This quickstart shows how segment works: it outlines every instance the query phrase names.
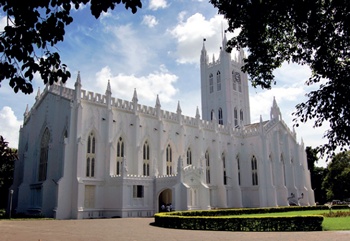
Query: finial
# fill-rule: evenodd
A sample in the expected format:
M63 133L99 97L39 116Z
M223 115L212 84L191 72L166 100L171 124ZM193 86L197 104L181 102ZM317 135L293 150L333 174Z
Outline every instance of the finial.
M134 102L138 102L138 100L136 88L134 88L134 91L132 101Z
M197 105L196 112L196 116L195 116L198 120L200 118L199 109Z
M80 71L78 71L77 79L76 82L81 83L81 80Z
M160 108L161 107L158 93L157 95L156 102L156 108Z
M40 96L41 92L40 94L40 87L38 87L38 89L37 94L35 99L38 100Z
M180 105L180 101L178 101L177 109L177 113L180 114L181 114L182 111Z
M27 103L26 108L24 114L24 116L28 115L29 111L29 108Z
M106 92L106 96L107 94L111 95L112 92L111 91L110 80L108 80L108 82Z

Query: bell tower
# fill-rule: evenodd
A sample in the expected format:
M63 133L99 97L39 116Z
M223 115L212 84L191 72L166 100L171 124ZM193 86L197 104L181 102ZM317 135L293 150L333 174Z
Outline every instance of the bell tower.
M209 121L216 119L219 124L227 125L229 123L235 127L238 127L250 124L250 109L249 100L248 81L247 74L243 73L241 69L243 63L244 53L242 48L234 59L231 59L231 54L225 51L227 43L226 33L223 34L222 47L220 47L220 54L217 60L213 55L211 63L209 60L205 46L206 39L203 40L203 46L201 52L200 62L201 76L201 96L202 118Z

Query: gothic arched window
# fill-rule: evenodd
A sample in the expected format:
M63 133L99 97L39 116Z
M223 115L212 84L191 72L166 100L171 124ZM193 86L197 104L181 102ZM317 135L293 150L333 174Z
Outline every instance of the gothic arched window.
M240 168L240 162L239 155L236 156L237 163L238 177L238 184L241 185L241 181Z
M120 137L117 144L117 149L116 166L116 174L119 175L121 174L123 158L124 156L124 143L121 137Z
M222 108L219 108L218 113L218 118L219 122L218 123L222 125L223 123L223 113Z
M258 184L258 175L257 160L255 156L253 155L251 160L252 174L252 184L253 186L257 186Z
M47 177L47 173L48 157L49 149L50 133L48 129L49 128L46 128L43 134L41 141L40 151L39 170L38 181L45 181Z
M226 165L226 160L225 155L226 154L222 153L221 157L223 165L223 181L224 185L227 185L227 180Z
M95 171L95 160L96 156L95 151L96 140L94 134L93 135L92 131L88 137L87 149L86 160L86 177L94 177Z
M232 78L233 90L235 90L236 92L237 88L236 85L237 87L237 82L235 78L235 73L236 72L232 71Z
M149 145L147 141L146 141L143 147L143 175L145 176L149 176L150 174L150 160Z
M210 162L208 149L205 154L206 168L206 178L207 184L210 184Z
M238 127L238 114L236 106L234 109L234 126L237 127Z
M209 89L210 93L213 93L214 89L213 76L212 72L209 76Z
M189 147L187 150L187 165L192 165L192 155L191 150Z
M240 113L240 121L241 125L243 125L244 115L243 116L243 111L241 108Z
M221 75L219 70L217 73L217 91L220 91L221 89Z
M167 175L172 175L172 150L170 145L169 143L166 149L166 171Z

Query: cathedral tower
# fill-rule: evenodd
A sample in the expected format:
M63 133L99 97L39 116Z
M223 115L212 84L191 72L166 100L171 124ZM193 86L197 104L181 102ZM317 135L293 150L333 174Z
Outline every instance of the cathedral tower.
M244 57L244 53L242 49L239 52L237 57L232 60L231 58L231 54L225 51L227 42L226 34L224 34L219 58L216 61L214 55L212 61L210 63L205 46L205 38L203 42L203 47L201 51L200 63L201 71L201 94L202 118L209 121L216 119L219 124L225 125L229 123L236 127L250 124L250 110L249 101L248 82L247 75L241 71L242 61Z

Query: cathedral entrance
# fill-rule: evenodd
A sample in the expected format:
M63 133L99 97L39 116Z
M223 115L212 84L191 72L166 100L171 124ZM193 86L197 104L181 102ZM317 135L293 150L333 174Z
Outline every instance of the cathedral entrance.
M165 189L159 194L158 203L158 211L160 212L171 211L173 210L172 199L172 193L171 189Z

